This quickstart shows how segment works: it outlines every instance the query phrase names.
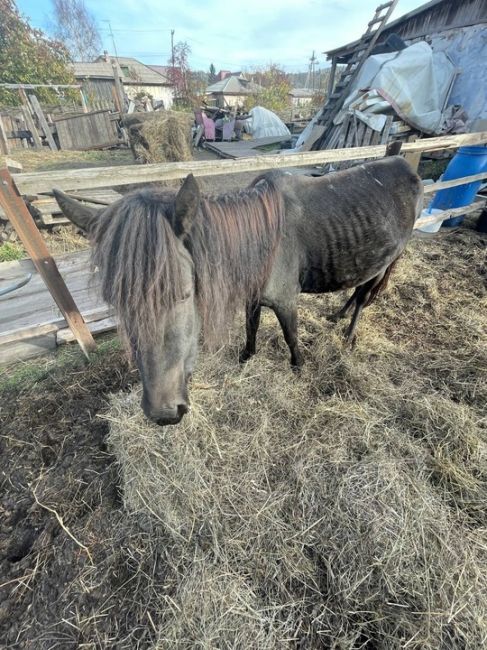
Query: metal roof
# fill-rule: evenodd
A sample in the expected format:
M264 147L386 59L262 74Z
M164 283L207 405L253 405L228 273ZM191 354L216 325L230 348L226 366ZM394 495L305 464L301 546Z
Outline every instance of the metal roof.
M242 95L253 94L262 90L261 86L238 76L232 75L207 87L206 94L218 93Z
M132 84L139 85L172 85L166 76L152 67L147 66L135 59L130 57L112 57L118 65L118 72L122 83L128 85ZM76 78L83 78L81 77L114 79L111 59L106 61L104 55L93 62L76 62L72 64L73 71Z

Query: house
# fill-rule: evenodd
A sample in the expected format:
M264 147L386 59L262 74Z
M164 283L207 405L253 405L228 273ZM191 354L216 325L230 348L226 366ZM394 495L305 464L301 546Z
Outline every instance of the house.
M123 90L128 99L133 99L137 96L144 95L151 96L154 102L162 101L165 108L170 108L173 102L175 92L174 87L167 73L167 66L148 66L133 58L127 57L110 57L106 51L103 56L98 57L94 62L76 62L72 64L75 78L82 85L84 93L89 103L93 106L116 108L116 103L114 99L115 87L115 76L112 61L116 67ZM153 69L161 67L161 70Z
M221 108L242 106L247 97L260 93L262 90L261 86L247 79L243 75L231 74L225 77L221 80L208 86L205 93L208 98L210 103Z
M433 0L387 24L378 40L374 51L388 51L388 43L400 37L408 46L419 41L426 41L432 48L434 52L443 52L449 57L457 68L458 74L454 82L448 104L461 105L467 113L470 126L478 120L487 119L487 67L484 63L487 59L487 0ZM326 52L327 56L332 62L332 76L337 64L346 64L353 56L360 41L356 41Z
M304 88L295 88L289 91L288 95L293 108L299 108L311 105L313 99L318 91Z

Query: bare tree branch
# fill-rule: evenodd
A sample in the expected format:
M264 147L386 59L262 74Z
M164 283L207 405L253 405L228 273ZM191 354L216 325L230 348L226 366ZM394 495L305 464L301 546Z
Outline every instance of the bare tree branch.
M90 61L100 54L102 44L101 39L94 16L89 12L83 0L52 0L54 16L54 32L56 37L63 42L74 60L81 61Z

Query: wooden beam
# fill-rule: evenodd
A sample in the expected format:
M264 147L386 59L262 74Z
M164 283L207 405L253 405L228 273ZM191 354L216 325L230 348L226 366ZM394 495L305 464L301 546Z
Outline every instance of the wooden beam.
M383 144L374 146L271 155L262 155L234 160L198 161L78 169L72 170L67 169L36 173L24 173L16 177L15 181L21 194L37 194L57 188L65 191L105 187L183 179L191 172L198 177L272 169L323 164L348 160L372 158L382 158L387 147ZM403 153L457 148L461 146L487 143L487 132L475 133L424 139L404 144L402 148Z
M440 213L429 216L421 216L415 223L414 228L417 229L423 226L437 223L453 217L471 213L481 209L485 206L485 199L480 201L477 201L467 206L457 208L453 208L441 211Z
M0 117L0 153L5 154L3 155L8 155L10 152L8 141L6 133L1 116Z
M115 97L118 108L117 110L122 114L124 111L124 94L119 74L117 62L112 58L111 62L115 84L115 93L116 91Z
M35 95L28 95L33 109L37 116L51 150L55 151L59 150L54 140L49 126L43 112L38 100Z
M42 142L39 136L39 134L36 128L30 111L28 106L24 105L22 108L22 113L28 129L31 133L34 143L34 148L38 149L42 149Z
M445 189L474 182L483 180L483 179L487 178L487 171L479 174L474 175L451 180L449 181L443 181L424 186L424 193L427 194L435 192L442 189Z
M84 353L88 357L89 352L95 349L96 344L67 287L37 227L24 202L16 189L11 176L7 169L0 170L0 204L14 227L36 268L46 284L50 292Z

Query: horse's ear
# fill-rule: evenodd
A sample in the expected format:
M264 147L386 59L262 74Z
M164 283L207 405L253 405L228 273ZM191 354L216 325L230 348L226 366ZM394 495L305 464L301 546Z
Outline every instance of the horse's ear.
M79 201L72 198L59 190L53 189L53 194L63 213L69 220L85 232L89 234L98 217L101 210L91 208Z
M175 218L174 229L175 233L178 237L182 237L189 233L198 211L200 200L200 191L196 180L192 174L189 174L185 180L175 199Z

